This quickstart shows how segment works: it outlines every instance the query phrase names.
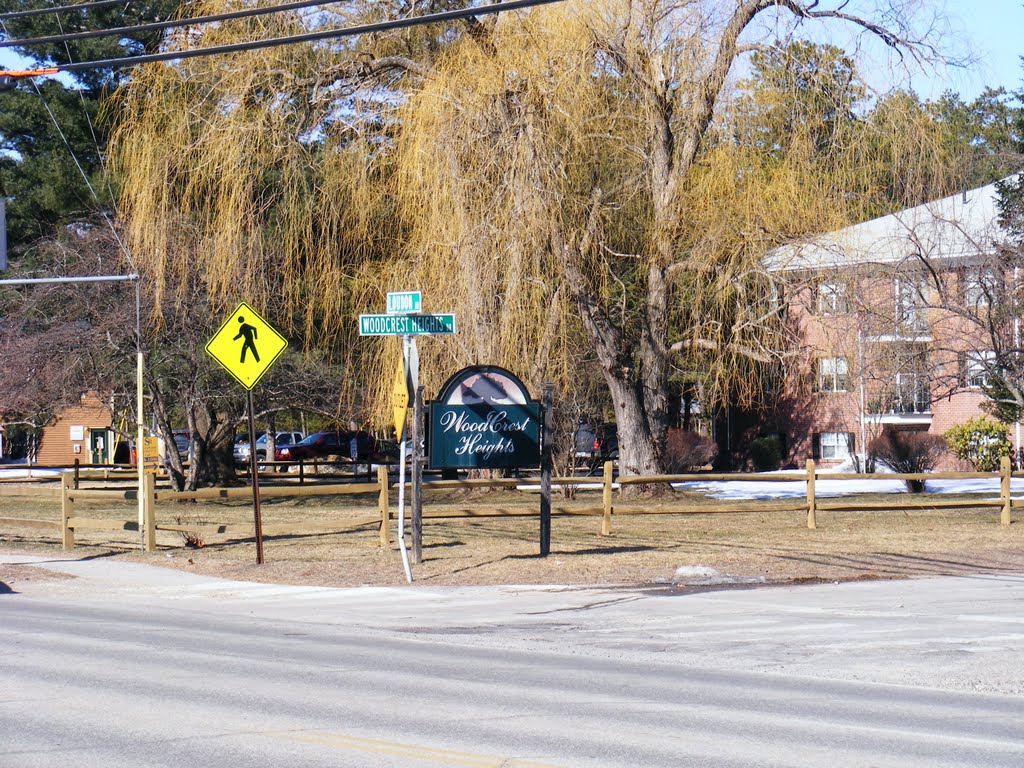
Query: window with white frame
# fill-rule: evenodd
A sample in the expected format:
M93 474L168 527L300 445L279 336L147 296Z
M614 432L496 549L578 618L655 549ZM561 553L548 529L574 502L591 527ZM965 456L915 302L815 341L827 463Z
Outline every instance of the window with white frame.
M995 270L990 267L974 267L966 270L963 274L963 291L964 303L966 307L974 307L985 306L991 303L998 285L998 276Z
M923 279L901 277L896 279L895 290L895 320L902 329L919 330L925 327L927 320L927 284Z
M817 390L823 392L844 392L849 390L849 377L848 362L845 357L830 357L818 359L817 382Z
M819 450L818 452L821 459L845 459L851 457L853 437L852 433L846 432L823 432L818 435Z
M848 288L845 282L835 279L831 279L818 284L817 299L817 313L823 315L839 315L848 313Z
M991 374L995 361L995 351L971 351L964 354L963 362L964 376L964 385L969 388L980 388L988 386L991 380Z

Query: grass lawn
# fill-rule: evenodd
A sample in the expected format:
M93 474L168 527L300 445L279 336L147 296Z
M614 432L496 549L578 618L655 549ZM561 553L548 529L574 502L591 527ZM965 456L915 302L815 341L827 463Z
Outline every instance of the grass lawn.
M613 515L611 536L602 536L599 514L558 514L559 509L578 512L600 506L600 492L580 492L574 500L555 495L550 557L539 558L538 496L514 491L487 492L444 489L425 492L422 562L412 566L415 583L428 585L519 584L670 584L679 568L702 566L743 581L787 582L887 578L945 574L1024 572L1024 513L1015 509L1011 527L1000 526L998 508L817 512L817 530L806 529L806 511L717 512L724 505L697 492L676 492L665 497L614 502L624 514ZM109 556L244 580L336 586L405 584L393 519L390 547L380 547L376 495L263 499L265 564L256 566L250 501L159 502L156 511L158 525L229 525L231 533L203 532L187 543L182 533L158 530L156 553L141 553L139 532L78 529L72 557ZM60 500L26 486L23 496L0 495L0 517L59 521ZM0 523L0 549L53 553L60 550L59 531ZM132 521L138 517L136 502L77 503L75 515L89 518ZM428 517L445 511L482 515L458 519ZM522 517L487 517L494 510L527 514ZM906 498L864 493L862 501ZM396 514L396 490L391 490L392 515Z

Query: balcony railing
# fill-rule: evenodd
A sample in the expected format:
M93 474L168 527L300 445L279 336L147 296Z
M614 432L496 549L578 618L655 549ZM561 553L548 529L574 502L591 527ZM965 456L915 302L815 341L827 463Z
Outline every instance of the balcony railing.
M871 401L868 405L868 412L872 414L885 415L922 415L931 413L931 405L930 388L923 383L916 386L897 389L886 393L879 399Z

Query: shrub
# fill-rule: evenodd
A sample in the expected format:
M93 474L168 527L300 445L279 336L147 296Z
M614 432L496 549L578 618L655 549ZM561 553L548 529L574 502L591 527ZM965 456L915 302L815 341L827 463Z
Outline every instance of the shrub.
M869 444L868 453L874 461L881 462L897 473L919 473L931 470L947 450L947 444L943 437L925 432L885 430ZM925 483L921 480L905 480L909 493L923 493Z
M749 448L752 463L755 471L770 471L779 469L782 462L782 446L778 439L772 436L762 436L751 441Z
M676 429L668 430L665 458L666 468L669 473L676 473L703 466L713 460L718 452L718 448L714 441L706 436L693 432Z
M945 433L945 437L952 452L959 458L970 462L977 472L995 472L999 467L1000 457L1012 455L1012 450L1007 427L984 417L975 417L960 425L954 426Z

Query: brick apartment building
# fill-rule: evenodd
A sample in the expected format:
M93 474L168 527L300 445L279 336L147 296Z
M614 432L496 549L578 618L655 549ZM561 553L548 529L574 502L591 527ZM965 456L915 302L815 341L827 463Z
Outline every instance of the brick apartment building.
M1018 347L1020 322L1006 313L1006 298L1024 276L998 249L1001 238L995 185L985 186L773 251L766 263L787 285L787 320L801 342L799 352L783 382L774 413L762 416L760 432L778 434L789 462L799 465L813 457L826 467L862 462L868 445L883 429L922 430L941 435L952 426L982 413L983 389L995 364L996 348ZM1017 450L1022 445L1020 424L1009 429Z

